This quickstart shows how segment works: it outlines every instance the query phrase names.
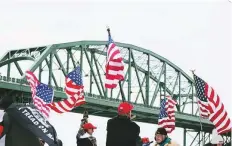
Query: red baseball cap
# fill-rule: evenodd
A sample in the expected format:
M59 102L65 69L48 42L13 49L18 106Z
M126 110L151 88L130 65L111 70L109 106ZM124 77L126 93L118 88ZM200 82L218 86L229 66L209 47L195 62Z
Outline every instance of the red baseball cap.
M88 129L94 129L98 128L94 126L90 123L87 123L83 125L83 128L87 130Z
M118 107L118 113L121 114L126 114L130 112L133 108L133 105L127 102L122 102Z

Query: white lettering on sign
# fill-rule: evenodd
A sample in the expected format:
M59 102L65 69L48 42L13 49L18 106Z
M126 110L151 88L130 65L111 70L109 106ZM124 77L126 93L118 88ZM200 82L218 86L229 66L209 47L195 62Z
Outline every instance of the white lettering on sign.
M24 114L34 125L38 126L39 130L40 128L42 132L43 130L43 133L47 133L46 136L53 140L54 140L54 136L50 133L47 132L49 132L48 129L50 126L51 125L47 124L47 120L40 114L39 115L39 111L36 109L34 109L30 107L21 107L17 109L23 113L21 114Z

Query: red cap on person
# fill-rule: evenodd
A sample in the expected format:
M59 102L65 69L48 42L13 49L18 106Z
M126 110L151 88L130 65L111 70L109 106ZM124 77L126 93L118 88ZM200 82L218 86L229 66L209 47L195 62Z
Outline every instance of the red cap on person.
M133 105L127 102L122 102L118 107L118 113L121 114L127 114L133 109Z
M83 129L87 129L85 130L90 129L94 129L98 128L94 126L90 123L87 123L83 125Z

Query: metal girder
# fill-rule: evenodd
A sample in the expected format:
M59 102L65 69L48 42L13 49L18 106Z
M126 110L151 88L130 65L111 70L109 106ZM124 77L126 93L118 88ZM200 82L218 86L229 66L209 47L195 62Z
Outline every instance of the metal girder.
M131 48L128 48L129 52L128 65L128 81L127 79L128 83L128 101L131 101Z
M140 90L137 95L136 98L135 103L137 103L137 101L141 92L141 90ZM145 82L146 76L145 76L142 82L141 86L143 86L144 82ZM144 103L144 104L148 105L145 103ZM146 102L147 102L147 101L146 100Z
M144 122L154 123L157 124L158 120L159 108L154 108L146 107L136 104L134 106L134 111L137 115L141 115L141 120ZM113 108L115 112L118 105L120 101L116 102L115 100L110 100L110 98L104 99L101 98L101 96L93 95L94 94L85 93L86 100L89 106L90 105L97 105L92 107L94 110L97 107L106 107ZM198 117L192 116L188 114L176 113L176 123L177 127L185 125L186 127L187 128L200 129L200 126ZM29 94L30 96L31 92L30 89L28 85L22 85L15 83L0 81L0 88L8 89L16 91L24 92ZM213 125L208 120L202 119L203 129L207 131L212 131L213 127ZM62 91L57 91L55 90L54 94L56 98L61 99L67 98L66 94Z
M125 75L125 80L122 81L122 88L124 84L125 83L129 73L129 68L128 68ZM116 99L119 99L120 94L120 90L117 95Z
M98 67L97 60L95 56L95 53L93 53L93 57L95 65L97 72L100 82L102 89L102 91L104 94L105 99L107 96L106 97L106 92L104 91L104 87L103 82L101 78L100 72Z
M131 56L133 61L133 63L135 70L138 82L140 90L138 91L141 92L144 105L145 103L146 105L146 103L143 91L142 92L142 88L139 75L138 74L137 66L135 60L133 53L134 52L131 52ZM130 101L130 100L129 99L129 101Z
M153 105L157 96L158 90L159 90L159 86L162 74L163 74L164 68L164 64L161 69L160 73L157 84L156 85L155 91L152 98L150 105L151 107Z
M150 89L150 56L151 55L147 54L148 58L147 63L147 73L145 74L146 78L146 105L149 105L149 101L150 97L149 99Z
M39 57L33 64L29 69L29 71L34 72L45 59L51 52L55 50L57 45L50 45L52 46L48 46L44 52L43 50L43 52ZM22 79L25 79L25 73L23 77L22 75Z
M147 71L141 67L137 65L135 64L132 64L128 63L133 61L130 61L131 56L130 58L130 55L132 53L127 54L129 55L128 60L124 59L124 63L128 64L128 69L132 68L130 67L135 67L135 65L136 65L138 71L142 72L142 73L146 74ZM99 54L102 55L106 56L106 52L100 50L94 49L90 49L86 48L87 53L88 51L91 52L89 51L94 50L94 52ZM150 74L150 79L155 80L153 81L158 82L158 80L154 75ZM129 70L128 73L128 77L127 82L128 80L128 86L129 86L130 86L131 88L129 81L129 79L131 80L129 76ZM171 90L167 88L166 87L166 91L170 94L171 94ZM188 95L186 94L181 94L180 97L185 97ZM80 48L78 47L74 48L77 50ZM129 91L129 87L128 88ZM130 53L130 50L129 51ZM130 92L131 94L131 91Z
M188 76L184 71L174 64L165 58L149 50L145 49L144 48L129 44L117 42L115 42L116 45L120 47L128 48L132 48L134 50L148 54L149 54L154 57L160 60L165 62L169 65L182 73L182 75L192 82L193 82L193 79ZM57 48L60 49L69 47L73 47L83 45L105 45L109 42L105 41L78 41L76 42L71 42L67 43L57 44L58 45Z
M19 62L14 62L15 65L21 76L23 75L23 72L18 63Z
M0 62L4 61L8 59L10 59L22 57L30 57L34 58L36 57L32 54L30 54L34 51L43 52L43 51L45 47L46 46L41 46L43 47L29 48L25 49L11 50L7 52L0 58ZM24 56L27 55L29 56Z
M187 97L183 104L182 112L183 112L185 108L185 104L186 105L189 98ZM190 93L192 89L192 87L190 88L188 93Z
M58 55L57 52L54 52L54 55L62 71L64 76L67 76L68 70L68 68L66 72L65 69L61 61L61 60Z
M48 85L52 86L51 85L51 79L53 79L53 81L56 87L58 87L58 85L54 75L50 69L49 70L49 77L48 81L49 79ZM51 61L50 63L47 59L48 58L45 59L47 66L50 66Z
M30 60L34 61L34 58L30 57L16 57L18 58L14 58L8 59L4 61L0 61L0 67L5 66L3 65L7 65L14 62L25 60Z
M93 79L93 74L91 70L90 72L90 91L88 92L92 93L92 86L93 82L92 79L93 81L92 77ZM91 57L90 66L93 66L93 53L91 53Z
M95 74L92 66L90 66L91 72L92 72L94 79L97 86L100 95L103 96L102 92L101 92L101 89L98 83L95 73ZM85 48L83 48L84 49L84 53L85 53L88 63L91 64L91 62L89 58L88 54ZM82 54L82 53L81 54ZM82 56L82 55L81 55ZM82 58L82 57L81 57Z

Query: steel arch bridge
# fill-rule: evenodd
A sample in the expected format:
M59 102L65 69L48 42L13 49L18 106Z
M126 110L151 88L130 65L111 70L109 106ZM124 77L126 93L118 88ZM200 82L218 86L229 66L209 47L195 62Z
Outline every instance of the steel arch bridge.
M77 42L63 43L8 51L0 60L0 91L4 96L13 97L16 102L31 102L31 96L30 90L24 74L26 70L34 71L40 81L48 84L54 88L55 92L55 100L61 100L65 98L64 87L65 76L79 64L81 68L85 88L86 104L72 111L80 113L87 109L90 114L99 116L112 117L116 115L116 108L121 100L120 91L119 87L112 90L104 89L106 53L107 42L103 41L79 41ZM127 101L132 102L135 106L136 121L157 124L159 111L160 98L170 95L177 100L178 104L176 107L176 126L184 128L184 140L183 145L186 145L186 132L192 130L196 132L195 141L198 135L198 144L202 141L206 142L210 135L214 126L207 120L203 119L199 120L198 113L198 107L196 103L195 91L193 79L177 66L163 57L153 52L137 46L116 42L123 56L125 65L125 79L122 84ZM227 135L225 140L230 141ZM202 124L202 133L201 130L200 120Z

